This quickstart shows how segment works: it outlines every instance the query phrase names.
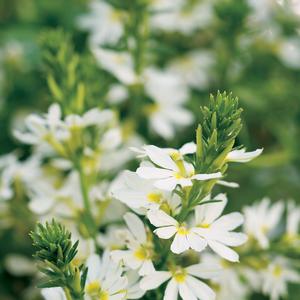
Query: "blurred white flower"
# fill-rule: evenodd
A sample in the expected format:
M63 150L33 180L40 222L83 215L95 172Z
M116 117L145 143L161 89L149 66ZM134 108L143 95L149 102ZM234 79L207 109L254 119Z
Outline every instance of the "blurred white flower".
M35 265L33 260L23 255L17 254L11 254L13 253L6 255L4 263L5 267L9 273L10 273L15 276L31 276L36 273L36 270Z
M157 11L157 13L154 13L150 20L151 26L153 29L157 29L165 31L176 31L180 32L184 34L190 34L196 30L204 28L209 25L213 18L213 6L211 1L206 1L196 2L188 5L185 1L181 0L182 1L174 1L174 6L168 9Z
M251 238L255 239L259 244L262 248L268 248L270 235L277 227L281 219L284 208L283 202L278 202L272 205L270 199L264 198L262 201L251 206L246 206L243 210L245 218L244 226L244 230L247 235Z
M126 296L127 278L121 275L123 271L120 266L111 260L109 252L105 251L101 259L97 254L92 254L88 259L86 264L88 268L87 278L86 287L85 285L86 299L88 300L92 300L96 298L100 300L111 299L118 300L125 299Z
M300 277L299 273L295 270L291 268L291 264L286 258L282 257L277 257L268 265L267 269L262 271L262 290L265 295L269 295L271 300L279 300L283 296L287 296L287 291L288 283L292 282L295 283L300 283Z
M215 299L215 294L213 290L205 283L197 278L209 279L213 278L217 275L220 270L217 266L203 263L198 264L194 265L184 268L178 267L171 271L157 271L150 275L144 277L141 281L140 285L142 289L147 290L157 289L160 285L167 281L169 281L166 287L164 295L164 299L178 299L178 293L183 300L211 300Z
M183 56L176 58L169 64L168 69L172 73L177 75L182 78L185 83L186 84L191 87L199 90L207 88L210 82L211 78L211 70L210 70L214 63L214 59L212 54L206 51L195 51Z
M122 12L117 10L106 2L99 0L95 0L90 3L90 12L86 14L79 17L78 22L79 27L90 32L89 38L91 45L116 44L124 33L122 18Z
M221 172L209 174L195 174L194 166L182 160L174 161L164 150L152 145L144 147L148 156L154 164L159 167L151 166L145 166L141 165L136 171L138 175L142 178L149 179L154 179L154 186L160 189L170 191L174 190L177 185L179 185L183 187L188 186L192 186L193 184L192 180L204 180L217 179L222 177Z
M182 80L177 76L170 72L157 70L157 69L150 68L145 70L144 77L145 91L155 103L147 105L146 110L149 115L150 126L154 132L166 139L174 137L176 126L186 126L191 124L194 119L193 114L188 110L181 106L188 100L188 89Z
M241 300L242 299L246 299L246 297L250 291L248 286L242 279L241 274L244 268L244 266L240 268L238 265L230 263L220 257L209 253L205 253L201 258L205 263L210 264L214 264L218 266L221 270L218 275L211 280L214 285L216 285L216 289L217 295L216 299L219 300L237 299Z
M243 224L244 218L239 212L235 212L221 216L222 213L227 203L227 198L225 194L219 194L212 200L219 201L215 203L209 203L197 206L195 210L195 217L196 227L192 230L201 237L204 242L205 246L207 245L216 253L222 257L230 261L235 262L239 261L239 255L228 246L235 247L243 244L247 241L247 237L244 233L236 232L232 231Z
M300 40L299 36L295 36L297 37L288 38L286 39L280 44L278 52L279 57L282 61L287 67L295 69L299 69L300 67Z
M289 238L294 238L298 236L299 235L300 217L300 207L296 205L295 201L289 200L287 208L288 208L287 213L287 221L286 234L287 234Z
M138 270L139 275L143 276L154 272L155 270L152 261L153 251L153 247L152 242L147 239L147 235L146 230L142 221L134 214L127 212L124 217L126 223L129 229L127 236L127 246L128 250L116 250L111 252L112 258L118 262L122 260L124 264L134 270Z
M122 83L126 85L130 85L136 83L138 80L138 78L134 71L133 60L131 56L128 52L119 52L111 50L108 50L97 47L92 47L92 51L100 66L107 71L111 73Z

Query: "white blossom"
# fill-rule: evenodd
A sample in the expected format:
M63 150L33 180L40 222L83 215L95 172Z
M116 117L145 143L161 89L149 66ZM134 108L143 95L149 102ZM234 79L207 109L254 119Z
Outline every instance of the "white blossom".
M141 281L140 285L142 289L147 290L157 289L160 285L167 281L169 281L166 287L163 300L178 299L178 293L183 300L211 300L215 299L215 294L213 290L205 283L197 278L209 279L213 278L217 275L220 270L217 266L203 263L199 263L201 264L192 265L185 268L178 267L171 271L157 271L150 275L144 277Z
M204 180L217 179L223 176L220 172L208 174L195 174L195 171L193 165L184 161L185 160L174 161L164 150L152 145L143 147L151 161L159 167L151 166L145 166L141 165L136 171L139 176L146 179L150 179L154 180L154 186L160 189L170 191L174 190L177 185L184 187L193 185L192 180Z
M264 198L262 201L251 206L246 206L243 211L245 216L244 229L245 233L251 238L255 239L259 244L262 248L268 248L269 244L270 234L275 230L279 223L281 219L284 208L283 202L278 202L272 205L270 199Z
M89 38L91 45L116 44L119 40L124 32L122 20L122 13L114 8L105 1L94 0L90 4L90 13L83 15L78 19L78 23L79 27L90 32Z
M100 300L111 299L118 300L125 299L126 296L127 278L122 276L123 269L117 264L111 260L109 252L105 251L101 259L97 254L93 254L88 258L86 266L88 267L87 280L85 288L86 295L86 299L89 300L95 299L96 296Z
M202 238L205 244L209 246L213 251L222 257L230 261L236 262L240 259L237 253L229 247L234 247L242 245L246 242L247 238L246 234L232 231L243 224L244 218L239 212L235 212L221 216L222 213L227 203L227 199L225 194L219 194L212 200L219 201L218 202L199 205L195 210L195 217L196 227L194 227L194 232Z
M132 269L138 269L139 275L143 276L154 272L155 270L152 261L153 250L153 246L151 242L147 239L147 233L144 226L143 222L134 214L129 212L125 214L124 218L129 230L127 237L127 246L128 250L116 250L111 252L112 258L118 262L121 260L128 266Z

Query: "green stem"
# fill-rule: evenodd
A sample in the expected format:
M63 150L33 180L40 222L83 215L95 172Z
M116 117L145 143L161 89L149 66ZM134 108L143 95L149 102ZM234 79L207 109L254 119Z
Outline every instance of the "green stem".
M95 223L94 219L92 215L89 198L88 194L88 190L84 176L84 174L81 166L80 163L75 163L76 170L78 171L79 178L80 182L80 186L83 199L84 206L85 212L85 217L87 224L88 230L91 237L95 238L97 227Z
M71 296L70 291L66 288L63 289L67 300L73 300Z

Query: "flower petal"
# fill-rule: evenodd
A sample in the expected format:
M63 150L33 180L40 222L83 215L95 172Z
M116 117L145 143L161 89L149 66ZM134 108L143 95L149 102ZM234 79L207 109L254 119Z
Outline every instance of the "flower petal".
M190 246L187 239L186 235L182 235L177 233L171 245L171 251L176 254L179 254L189 249L190 247Z
M170 238L177 232L177 228L174 226L166 226L168 227L163 227L159 228L154 231L155 234L162 239L168 239Z
M205 279L211 279L216 277L220 274L221 268L218 264L213 263L209 263L205 262L207 263L200 263L192 265L186 268L187 273L196 277L202 278Z
M179 293L182 299L185 300L197 300L197 299L194 294L193 295L192 289L189 288L186 283L183 283L179 284Z
M192 290L196 297L202 300L211 300L215 299L216 296L214 291L206 284L199 280L194 278L191 276L187 276L186 281L186 283L190 290Z
M178 292L178 285L176 281L172 278L168 284L167 285L164 296L163 300L177 300Z
M218 173L204 174L196 174L192 176L192 179L200 180L200 181L213 179L217 179L222 177L222 173L220 172L216 172Z
M175 163L171 158L164 150L152 145L147 145L149 146L144 146L144 148L147 154L153 163L166 169L173 170L177 170L177 167Z
M154 184L155 187L159 189L165 190L166 191L170 191L174 190L178 182L174 177L172 177L165 179L156 181Z
M150 179L161 179L170 177L173 175L173 171L168 170L159 168L151 167L139 167L136 171L136 172L141 178Z
M146 290L150 290L155 289L171 277L171 273L166 271L156 271L152 273L150 274L152 275L148 275L142 278L141 282L140 280L140 285L141 289Z
M206 240L200 237L200 236L193 232L189 232L191 233L187 234L187 239L190 246L193 250L200 252L206 248L207 244Z
M222 257L232 262L238 262L239 260L239 256L235 251L224 245L216 241L209 240L208 243L208 244L212 250Z
M221 217L212 224L212 228L219 228L223 230L229 231L234 229L243 224L244 220L244 218L242 214L237 212L232 212L234 213L227 214Z
M157 226L155 227L172 226L176 226L178 223L175 219L170 216L163 211L161 210L150 210L149 212L148 210L147 216L152 225Z
M127 225L131 232L137 240L138 241L142 244L146 242L146 233L145 228L143 222L134 214L129 212L124 215L124 218Z

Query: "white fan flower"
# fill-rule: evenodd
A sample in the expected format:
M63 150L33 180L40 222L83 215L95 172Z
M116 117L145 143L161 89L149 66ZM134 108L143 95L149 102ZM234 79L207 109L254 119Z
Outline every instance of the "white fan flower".
M172 73L177 75L182 78L185 83L186 84L191 87L199 90L207 88L209 84L211 79L210 72L209 72L212 67L214 63L214 59L212 53L205 51L195 51L175 59L169 64L168 68Z
M248 152L247 153L245 148L242 149L238 150L234 150L228 153L226 160L228 162L236 162L245 163L250 161L254 159L260 155L262 153L263 149L258 149L254 151Z
M227 199L225 194L219 194L212 200L216 200L220 202L199 205L195 210L195 216L196 226L193 230L201 237L205 245L207 245L216 253L222 257L230 261L235 262L239 260L238 254L228 246L234 247L239 246L245 243L247 239L247 235L237 232L231 231L243 224L244 218L239 212L235 212L221 216L222 213L227 203Z
M170 211L174 215L181 202L179 196L175 194L157 189L153 187L153 182L150 180L146 180L141 178L134 172L129 171L125 171L121 174L122 180L118 186L115 186L112 192L113 197L124 203L128 206L134 210L144 214L146 213L148 209L158 209L162 206L164 210Z
M279 300L282 296L286 296L287 294L288 283L292 282L295 283L300 283L300 277L299 273L295 270L291 268L290 262L285 258L281 257L277 257L269 264L266 270L262 271L262 290L265 295L269 295L271 300Z
M117 43L123 34L124 30L122 20L122 13L114 8L106 2L102 1L95 1L95 0L90 3L90 13L86 14L79 17L78 22L79 27L90 32L89 38L91 45L113 44Z
M213 7L211 1L202 1L199 3L197 2L193 5L189 7L186 6L186 2L181 0L182 1L175 1L176 6L171 7L171 9L158 12L152 16L150 20L151 26L155 29L166 31L176 31L180 32L184 34L190 34L197 29L201 28L205 28L211 21L213 17Z
M174 137L176 127L179 126L181 127L190 125L194 120L193 114L188 110L183 107L183 104L187 102L189 94L187 87L179 77L169 72L149 68L144 71L145 91L155 103L146 106L146 111L149 115L150 128L156 133L166 139L170 139Z
M259 203L257 203L251 206L246 206L243 211L245 218L244 226L244 230L247 235L253 239L257 240L259 244L262 248L268 248L270 235L280 222L284 208L283 202L278 202L272 205L270 199L265 198Z
M134 214L129 212L125 214L124 218L129 230L127 238L127 244L128 250L116 250L111 252L112 258L118 262L122 260L124 264L134 270L138 270L139 275L143 276L154 272L155 270L152 261L153 250L153 246L151 242L147 239L147 234L143 222Z
M160 189L170 191L174 190L177 185L180 185L181 187L192 186L193 184L192 180L204 180L217 179L222 177L222 174L220 172L208 174L195 174L195 171L193 165L188 163L181 159L174 161L164 150L152 145L143 147L151 161L159 167L151 166L141 166L137 169L137 173L141 178L154 180L154 186ZM178 159L177 155L175 159Z
M93 254L88 258L87 263L88 271L87 276L87 280L85 288L86 296L86 300L92 300L96 298L100 300L104 300L109 299L119 300L126 299L127 278L122 276L121 275L123 271L121 267L117 264L111 260L109 252L105 251L101 259L97 254Z
M201 256L201 260L208 264L214 264L220 267L223 270L216 277L212 278L211 282L213 283L217 292L217 300L240 299L246 299L246 297L250 291L250 290L247 284L243 279L245 276L244 271L246 268L245 266L239 267L240 266L229 262L218 256L210 253L205 253ZM255 272L256 277L257 279L257 275ZM243 276L242 278L241 273Z
M136 83L138 80L138 78L134 71L134 67L132 58L128 52L121 52L93 47L92 51L100 66L107 71L111 73L122 83L126 85L130 85Z
M61 137L65 137L68 133L62 128L63 122L61 119L62 116L60 106L57 104L53 104L49 107L47 115L40 116L33 114L28 116L25 121L28 132L22 132L15 130L13 135L22 142L27 144L31 144L33 145L38 144L47 140L54 139L60 139Z
M297 237L299 235L300 215L300 207L296 205L295 201L289 200L287 210L287 222L286 233L288 237L289 238L293 239Z
M174 238L170 248L173 253L179 254L191 248L192 249L199 252L203 250L207 245L206 241L194 232L194 228L190 228L184 223L180 223L172 217L167 214L163 211L159 210L151 210L147 212L147 216L152 225L159 228L153 230L155 234L162 239L171 239L174 235Z
M150 275L146 276L141 280L140 285L142 289L146 290L150 290L158 288L162 284L167 281L169 281L166 287L163 300L178 299L178 293L183 300L211 300L215 299L215 294L213 290L205 283L197 278L209 279L213 278L218 275L221 270L217 266L204 263L200 263L183 268L179 267L175 268L171 271L157 271Z

